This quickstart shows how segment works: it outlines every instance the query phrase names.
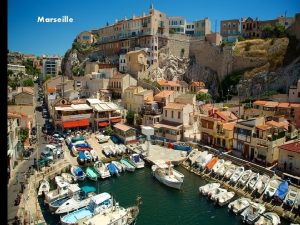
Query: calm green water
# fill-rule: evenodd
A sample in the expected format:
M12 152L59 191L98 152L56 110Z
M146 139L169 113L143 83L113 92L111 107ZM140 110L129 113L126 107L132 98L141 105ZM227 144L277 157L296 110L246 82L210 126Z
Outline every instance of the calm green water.
M137 170L133 173L126 172L121 174L121 176L95 182L87 180L79 184L82 185L90 185L96 187L98 193L107 192L111 194L119 202L121 206L126 207L133 205L137 196L141 196L144 202L140 207L140 213L137 220L137 225L199 225L233 225L242 224L239 217L227 212L227 206L220 207L216 206L210 201L199 194L198 190L199 186L204 185L206 181L180 167L175 168L185 175L184 185L182 191L172 189L158 182L151 174L151 171L149 167ZM47 209L41 204L43 213L47 223L52 225L59 223L59 217L48 213ZM287 224L282 221L282 224Z

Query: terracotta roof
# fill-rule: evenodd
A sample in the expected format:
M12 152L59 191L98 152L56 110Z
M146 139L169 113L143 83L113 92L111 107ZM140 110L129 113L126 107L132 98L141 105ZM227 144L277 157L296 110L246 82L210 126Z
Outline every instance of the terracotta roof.
M223 125L223 129L228 130L233 130L235 125L235 122L231 122L233 123L224 123Z
M153 125L155 129L156 128L160 128L162 127L170 129L180 129L180 126L182 126L182 123L173 122L171 121L164 120L160 121L160 122Z
M28 93L32 95L34 94L34 89L31 87L18 87L18 91L17 89L18 94L23 92Z
M175 92L176 91L163 90L165 91L162 91L155 95L154 98L164 98L168 96L169 96Z
M264 106L267 102L268 101L263 101L257 100L259 101L256 101L252 104L256 105L260 105Z
M127 131L131 129L135 129L131 127L121 123L118 123L113 126L118 129L123 131Z
M287 121L278 122L271 120L272 121L267 121L266 124L272 126L281 128L280 127L287 129L288 129L289 122Z
M300 141L295 141L295 142L284 144L278 147L282 150L290 151L295 152L300 152Z
M205 86L204 82L200 81L193 81L191 85L191 86L200 87L205 87Z
M261 130L266 130L272 127L266 124L263 125L258 125L255 127Z
M222 118L227 121L230 120L236 120L238 119L232 112L228 111L216 111L215 114L216 114Z
M293 108L296 108L300 107L300 104L298 103L292 103L289 105Z
M175 103L170 103L163 108L165 109L179 109L177 110L182 109L186 106L186 104L176 103Z
M290 104L286 102L282 102L278 104L278 107L281 108L290 108Z
M48 87L47 90L48 93L52 93L56 92L56 88L52 87Z
M277 102L267 101L267 103L263 106L268 107L277 107L279 103Z
M182 81L177 81L179 80L175 81L161 80L157 81L157 83L161 86L169 86L178 87L187 85L186 82Z

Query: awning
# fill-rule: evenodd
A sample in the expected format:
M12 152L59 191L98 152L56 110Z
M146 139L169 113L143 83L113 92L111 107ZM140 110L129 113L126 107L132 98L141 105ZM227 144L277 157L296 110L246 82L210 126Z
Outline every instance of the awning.
M89 126L89 119L82 119L84 120L70 121L63 122L63 127L66 128L80 127L83 126Z
M101 122L99 122L99 126L101 127L105 127L109 125L109 122L103 121Z
M121 122L121 118L115 118L111 119L112 124L113 123L116 123Z

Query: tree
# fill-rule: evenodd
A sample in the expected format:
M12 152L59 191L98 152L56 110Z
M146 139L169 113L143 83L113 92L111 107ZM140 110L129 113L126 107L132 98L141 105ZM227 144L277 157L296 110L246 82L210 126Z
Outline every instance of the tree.
M175 29L169 29L169 34L174 34L177 33L173 30Z
M134 112L130 111L129 111L126 116L126 120L129 125L133 125L134 123Z
M286 37L287 33L286 35L286 30L284 25L279 23L277 23L274 28L273 32L275 37L281 38L282 37Z
M113 130L112 130L111 126L109 126L105 128L104 133L106 135L112 136L111 135L113 134Z
M238 41L240 42L241 41L245 41L245 38L242 36L238 36Z
M32 79L27 79L22 82L22 86L27 87L33 87L34 85L34 83Z
M23 126L20 130L20 139L22 144L24 144L24 143L28 137L29 135L29 129L27 128L23 128Z
M197 101L200 101L207 102L211 99L211 95L208 93L198 93L196 96Z

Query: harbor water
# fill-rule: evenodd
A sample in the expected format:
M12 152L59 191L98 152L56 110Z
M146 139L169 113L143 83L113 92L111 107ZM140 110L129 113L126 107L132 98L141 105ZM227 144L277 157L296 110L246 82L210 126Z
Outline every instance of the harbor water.
M80 186L90 186L95 188L97 193L106 192L110 193L121 206L128 207L134 204L137 196L142 196L143 203L140 207L140 213L137 220L137 225L198 225L233 225L242 224L240 217L228 212L227 205L222 207L216 206L211 201L199 194L198 187L208 183L200 177L188 171L181 167L174 168L185 174L184 183L182 190L177 190L167 187L156 180L152 175L149 166L142 169L139 169L132 173L128 172L123 173L118 177L114 177L96 182L88 180L80 182ZM40 200L42 211L47 224L55 225L59 223L59 217L50 213ZM286 221L281 221L283 225L289 224Z

